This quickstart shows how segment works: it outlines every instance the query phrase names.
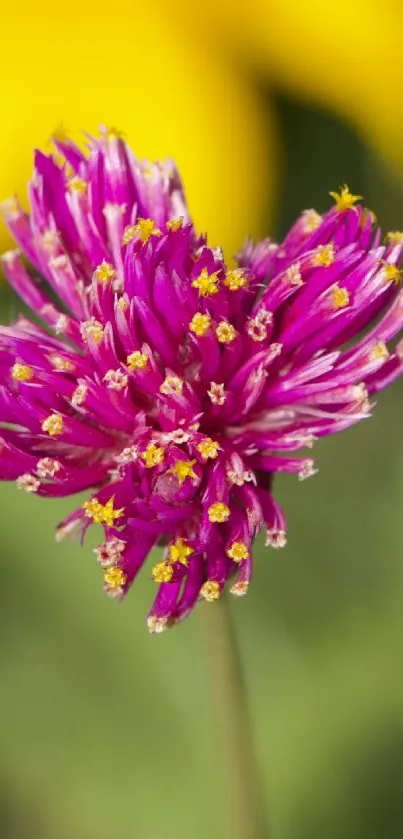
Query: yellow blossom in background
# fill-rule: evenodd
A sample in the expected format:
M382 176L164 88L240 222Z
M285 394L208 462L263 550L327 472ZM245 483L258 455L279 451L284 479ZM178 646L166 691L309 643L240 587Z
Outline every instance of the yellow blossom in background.
M72 2L65 10L46 0L38 6L24 1L17 6L10 3L2 14L1 46L2 66L7 69L2 86L2 131L0 137L0 200L18 192L25 200L26 183L32 168L33 147L49 148L49 138L61 123L77 142L83 128L95 132L101 123L122 128L138 156L151 159L174 158L182 174L191 211L199 231L209 230L211 245L222 244L228 257L241 245L247 232L258 235L265 231L274 186L273 182L275 145L266 104L251 84L195 33L191 36L178 28L176 20L160 5L149 7L123 0L117 10L110 4ZM7 245L6 231L2 226L0 245Z
M403 25L403 6L399 0L341 0L334 6L315 0L253 0L234 3L229 0L205 0L202 4L191 2L184 5L187 23L194 29L195 14L204 38L215 39L216 48L227 54L245 70L269 81L279 89L331 110L339 116L346 118L376 150L380 151L395 163L403 165L403 101L400 93L403 81L403 64L401 58L401 48ZM163 0L173 11L173 0Z

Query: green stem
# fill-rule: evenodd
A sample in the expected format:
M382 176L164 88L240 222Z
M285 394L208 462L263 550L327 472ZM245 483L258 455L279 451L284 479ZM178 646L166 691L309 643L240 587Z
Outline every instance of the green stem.
M226 775L229 819L229 829L228 836L232 839L269 839L269 835L265 822L265 811L261 790L261 785L253 748L247 698L240 653L227 597L225 595L220 601L199 610L203 613L207 662L210 673L216 723L218 731L218 744L223 755L224 770Z

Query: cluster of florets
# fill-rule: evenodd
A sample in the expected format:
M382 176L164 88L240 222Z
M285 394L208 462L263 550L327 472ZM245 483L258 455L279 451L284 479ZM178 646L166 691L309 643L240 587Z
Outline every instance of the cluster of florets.
M403 236L390 233L383 245L371 214L344 188L323 218L313 211L304 212L283 242L248 243L229 268L220 249L208 247L206 237L197 235L189 217L178 174L173 164L138 163L118 133L106 130L85 155L69 140L58 140L56 156L36 155L34 176L29 188L31 215L27 215L15 199L4 204L4 218L31 266L28 270L19 250L4 254L3 265L9 282L44 325L20 317L13 326L0 328L0 479L15 480L20 489L54 498L93 488L93 495L57 529L58 538L77 529L83 534L92 523L102 525L106 539L96 550L107 593L120 597L126 593L153 547L164 541L163 557L151 570L159 589L147 621L154 632L185 618L199 598L216 601L229 580L233 595L246 593L252 572L252 543L263 527L267 545L280 549L287 542L284 516L270 489L275 472L296 473L301 481L315 473L313 458L295 453L311 448L317 438L342 430L370 414L369 398L402 371L401 346L388 347L403 325L403 304L398 282Z

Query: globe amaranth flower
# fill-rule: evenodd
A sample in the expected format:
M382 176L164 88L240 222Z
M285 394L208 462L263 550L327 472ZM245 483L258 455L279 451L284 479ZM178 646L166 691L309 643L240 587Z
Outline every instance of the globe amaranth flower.
M388 347L403 325L403 298L398 284L403 235L392 232L382 245L371 213L361 207L346 188L334 195L335 205L322 217L313 211L304 212L281 244L248 242L229 268L220 249L208 247L206 237L197 235L189 217L178 173L172 163L139 163L116 131L109 130L88 141L87 155L67 140L56 142L57 155L36 154L34 176L29 188L31 215L25 214L15 199L3 206L8 227L33 268L28 270L18 251L5 254L2 265L11 285L39 319L39 324L23 317L0 331L1 479L16 481L19 488L42 496L58 497L93 488L93 495L58 528L58 538L77 529L83 534L92 523L102 524L105 541L96 550L107 593L120 597L127 592L154 545L165 542L163 559L151 569L159 588L148 617L149 629L158 632L187 616L199 598L216 601L229 579L234 595L245 594L251 577L253 539L265 527L266 544L278 549L286 543L286 520L270 489L276 472L296 473L301 480L315 473L313 458L294 454L313 445L315 439L341 430L370 415L369 397L402 372L402 346Z

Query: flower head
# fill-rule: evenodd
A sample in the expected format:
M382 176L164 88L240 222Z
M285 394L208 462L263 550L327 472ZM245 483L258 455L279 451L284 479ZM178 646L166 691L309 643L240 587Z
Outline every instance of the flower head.
M238 255L236 268L228 269L219 250L209 248L205 237L197 236L188 214L178 174L172 164L155 164L150 178L119 135L91 139L88 156L68 141L56 143L65 163L38 152L31 188L31 216L15 206L5 216L10 229L43 282L34 281L17 252L6 257L3 268L13 288L46 326L46 330L24 319L0 330L1 367L0 413L0 479L17 481L19 489L53 498L95 487L95 493L60 526L57 536L101 524L106 541L95 551L104 572L105 591L120 598L128 591L151 549L163 540L166 544L163 560L153 567L152 578L160 586L148 619L150 631L159 632L187 616L199 598L214 602L229 580L235 596L246 594L252 570L252 544L259 530L266 529L266 544L278 549L286 543L285 517L270 489L275 472L295 473L302 481L315 473L314 460L294 453L312 446L316 439L348 427L371 414L370 397L401 373L403 351L392 343L403 324L403 303L399 267L403 241L394 234L382 244L372 217L345 188L325 216L304 212L279 247L270 241L246 245ZM71 188L71 171L87 188Z

